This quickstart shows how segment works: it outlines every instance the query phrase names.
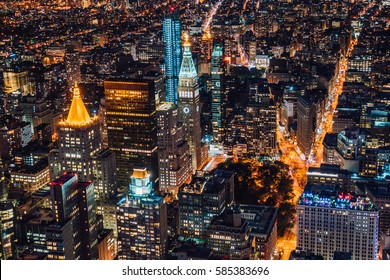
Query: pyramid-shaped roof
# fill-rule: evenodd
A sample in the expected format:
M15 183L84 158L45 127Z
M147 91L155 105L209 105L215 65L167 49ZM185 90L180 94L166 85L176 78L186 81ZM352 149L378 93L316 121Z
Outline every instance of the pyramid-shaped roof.
M90 116L81 97L79 88L77 84L78 83L76 83L73 90L73 97L68 116L65 122L70 125L79 126L87 125L88 124L92 121Z
M197 73L192 56L192 54L190 48L190 44L188 40L188 38L187 37L184 44L184 49L182 62L180 71L179 78L193 78L197 77Z

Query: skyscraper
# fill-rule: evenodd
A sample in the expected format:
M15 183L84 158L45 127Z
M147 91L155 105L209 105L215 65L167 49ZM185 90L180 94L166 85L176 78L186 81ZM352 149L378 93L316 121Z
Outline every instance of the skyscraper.
M117 210L118 240L118 256L120 260L135 259L141 260L152 259L164 259L166 255L167 245L167 207L162 197L156 195L153 191L153 186L150 175L145 168L141 169L134 169L129 186L128 194L118 203Z
M206 31L202 36L201 46L201 60L200 71L199 69L200 74L205 74L209 75L210 73L210 61L212 45L212 37L210 31Z
M164 55L165 63L166 87L166 101L171 102L177 104L178 102L177 90L178 90L179 73L180 69L182 52L181 37L181 22L179 18L180 9L177 4L172 4L174 5L170 5L164 19L163 24Z
M81 71L80 54L79 52L71 51L67 51L65 54L65 59L66 76L67 82L69 87L73 86L75 83L79 83L81 80Z
M155 84L153 80L137 79L120 80L118 79L111 79L104 82L108 136L108 142L109 146L116 154L118 184L121 186L127 186L129 179L134 168L142 166L146 166L149 170L152 181L156 181L158 177L157 138L157 130Z
M95 212L94 185L91 181L85 182L79 181L77 173L67 172L58 178L50 183L50 190L52 205L53 216L56 223L48 228L46 233L48 254L49 259L98 259L97 240L97 224Z
M253 156L266 155L270 157L275 157L277 153L276 148L276 105L270 97L267 88L264 92L264 88L259 86L258 82L250 83L249 90L250 100L246 109L246 136L248 147L248 153Z
M161 103L157 109L158 135L158 149L159 171L159 191L165 193L173 191L177 192L179 188L184 182L189 181L192 175L192 166L188 143L184 138L184 130L182 124L179 123L178 118L178 111L177 106L172 103Z
M178 196L179 198L179 219L180 235L188 237L199 238L204 238L206 230L214 217L221 214L225 208L233 202L234 182L234 173L232 172L220 170L216 170L214 174L209 177L195 177L190 184L185 184L181 186Z
M353 260L375 260L378 252L378 235L379 215L378 211L371 200L367 197L345 192L339 192L337 188L315 187L309 185L306 186L297 206L298 225L297 246L305 250L309 250L314 253L321 255L326 259L332 259L334 251L351 252Z
M117 192L116 179L116 167L115 154L111 151L107 149L101 149L94 155L92 161L93 169L93 177L95 197L97 200L102 201L108 200L114 196Z
M92 179L92 157L101 147L99 123L97 116L91 118L82 100L78 86L75 84L73 91L73 98L67 118L58 122L58 149L52 150L49 155L50 171L51 181L58 177L64 172L70 171L77 172L80 180L87 181Z
M223 89L223 77L224 71L222 63L223 55L223 46L222 42L218 41L214 41L213 49L211 55L211 70L212 92L211 90L212 98L212 120L213 142L221 144L224 140L224 125L223 121L225 117Z
M202 141L201 143L202 134L200 120L200 101L198 79L197 72L193 60L188 39L184 44L184 50L182 63L179 76L179 86L178 90L179 96L178 104L179 112L179 120L183 124L189 145L192 158L192 166L194 171L201 167L207 158L207 155L204 154L202 150Z
M300 149L305 156L308 157L310 153L312 144L314 139L315 125L315 116L316 112L314 103L311 101L309 97L299 97L297 105L297 144Z
M16 237L15 232L15 215L14 206L11 200L4 200L0 202L0 225L1 229L0 244L0 259L4 260L8 259L12 259L15 255L16 251L15 244Z
M212 220L206 232L207 242L207 246L213 249L215 255L224 259L241 260L249 259L250 257L252 247L251 238L248 237L251 229L247 220L242 218L241 213L237 207L233 208L226 208L221 215L219 215Z

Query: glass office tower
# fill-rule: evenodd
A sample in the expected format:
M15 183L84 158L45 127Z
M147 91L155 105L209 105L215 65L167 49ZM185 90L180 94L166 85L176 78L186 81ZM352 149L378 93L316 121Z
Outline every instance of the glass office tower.
M177 4L172 4L168 9L163 22L163 32L165 63L166 87L166 101L171 102L177 104L178 102L177 92L178 86L178 78L180 70L181 60L182 55L181 36L181 22L179 18L180 9Z

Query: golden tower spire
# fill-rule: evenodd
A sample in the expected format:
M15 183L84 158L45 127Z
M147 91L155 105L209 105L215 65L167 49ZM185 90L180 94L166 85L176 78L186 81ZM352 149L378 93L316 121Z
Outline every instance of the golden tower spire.
M72 126L82 126L86 125L91 122L91 118L83 102L80 94L80 90L77 83L75 83L73 90L73 96L72 101L67 119L66 119L65 123Z
M184 41L183 46L186 47L190 47L191 45L189 38L189 34L186 32L184 35Z

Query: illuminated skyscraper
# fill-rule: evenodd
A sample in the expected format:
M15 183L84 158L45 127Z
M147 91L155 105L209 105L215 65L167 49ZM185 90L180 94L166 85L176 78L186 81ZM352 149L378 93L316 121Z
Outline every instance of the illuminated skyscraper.
M234 173L232 172L220 170L216 170L214 174L210 176L209 175L202 177L194 177L190 184L183 184L181 187L178 195L179 199L179 223L180 235L182 236L198 238L204 238L205 232L214 217L221 214L225 208L233 202L234 198Z
M210 61L212 45L212 39L211 34L208 30L202 35L201 48L201 64L200 71L199 69L200 74L205 74L209 75L210 73Z
M307 157L309 156L314 137L315 129L315 104L311 101L309 97L299 97L297 105L297 144L303 154Z
M48 255L49 259L98 259L97 241L97 225L95 211L94 186L91 181L85 182L79 181L76 173L69 172L64 174L50 183L50 190L52 205L53 216L56 223L50 226L46 232Z
M162 103L157 109L158 135L158 149L159 171L159 191L165 193L173 191L177 192L180 186L185 182L190 180L192 173L191 156L190 156L188 143L184 138L185 136L183 127L178 120L178 111L177 106L172 103Z
M16 251L15 250L15 241L16 237L15 232L15 215L14 206L11 201L4 200L0 202L0 225L1 229L0 244L0 259L4 260L8 259L12 259L15 255Z
M145 168L143 169L134 169L130 182L128 194L118 203L117 210L118 240L118 256L120 260L134 259L138 260L155 259L164 259L166 255L167 245L167 207L162 197L156 195L153 191L153 187L150 175Z
M224 127L223 120L225 119L224 108L223 83L223 77L224 71L222 63L223 55L223 46L222 42L218 41L214 41L213 49L211 55L211 64L212 96L212 124L213 138L213 142L221 144L224 140Z
M106 116L108 135L108 145L116 154L117 177L119 186L127 186L129 179L134 168L142 166L146 166L150 172L151 179L155 182L158 178L157 137L156 103L155 84L154 80L144 79L136 79L120 80L112 79L104 82L106 109Z
M80 54L79 52L71 51L67 51L65 54L65 59L66 77L69 88L76 83L79 83L81 80L81 72L80 68L81 68L80 58Z
M100 127L98 118L96 116L91 118L82 100L78 86L75 84L73 92L73 98L67 118L58 122L58 149L51 151L49 158L51 181L58 177L64 172L70 171L77 172L80 180L87 181L92 179L93 170L92 169L92 158L95 153L99 151L101 147L100 134Z
M181 22L179 18L180 9L177 4L174 4L169 7L164 19L163 24L164 55L165 63L166 87L166 101L171 102L177 104L178 102L177 90L178 90L179 73L180 69L182 52L181 37Z
M275 157L277 152L276 149L276 106L270 96L268 89L264 87L264 85L255 80L249 84L249 102L246 111L246 138L248 146L248 153L252 156L266 155L270 157Z
M205 155L202 150L202 146L201 139L202 135L200 120L200 101L198 79L197 72L193 60L188 39L184 44L184 52L179 77L179 86L178 90L179 96L178 102L179 114L179 121L183 124L188 143L189 143L190 151L192 158L192 166L194 171L201 167L207 158L207 154Z
M375 260L378 252L378 235L379 215L378 211L371 200L367 197L338 191L337 188L314 187L309 185L305 187L305 191L299 200L297 207L298 225L297 242L297 246L305 250L309 250L314 253L321 255L326 259L332 259L334 251L351 252L353 260Z
M116 193L116 167L115 154L111 151L107 149L102 149L95 153L92 160L93 180L95 187L95 199L102 201L108 200L113 197Z
M3 70L4 92L8 94L18 91L24 96L31 95L35 95L32 84L29 79L29 72L27 68L22 65L15 59L7 59L5 62L5 67Z

